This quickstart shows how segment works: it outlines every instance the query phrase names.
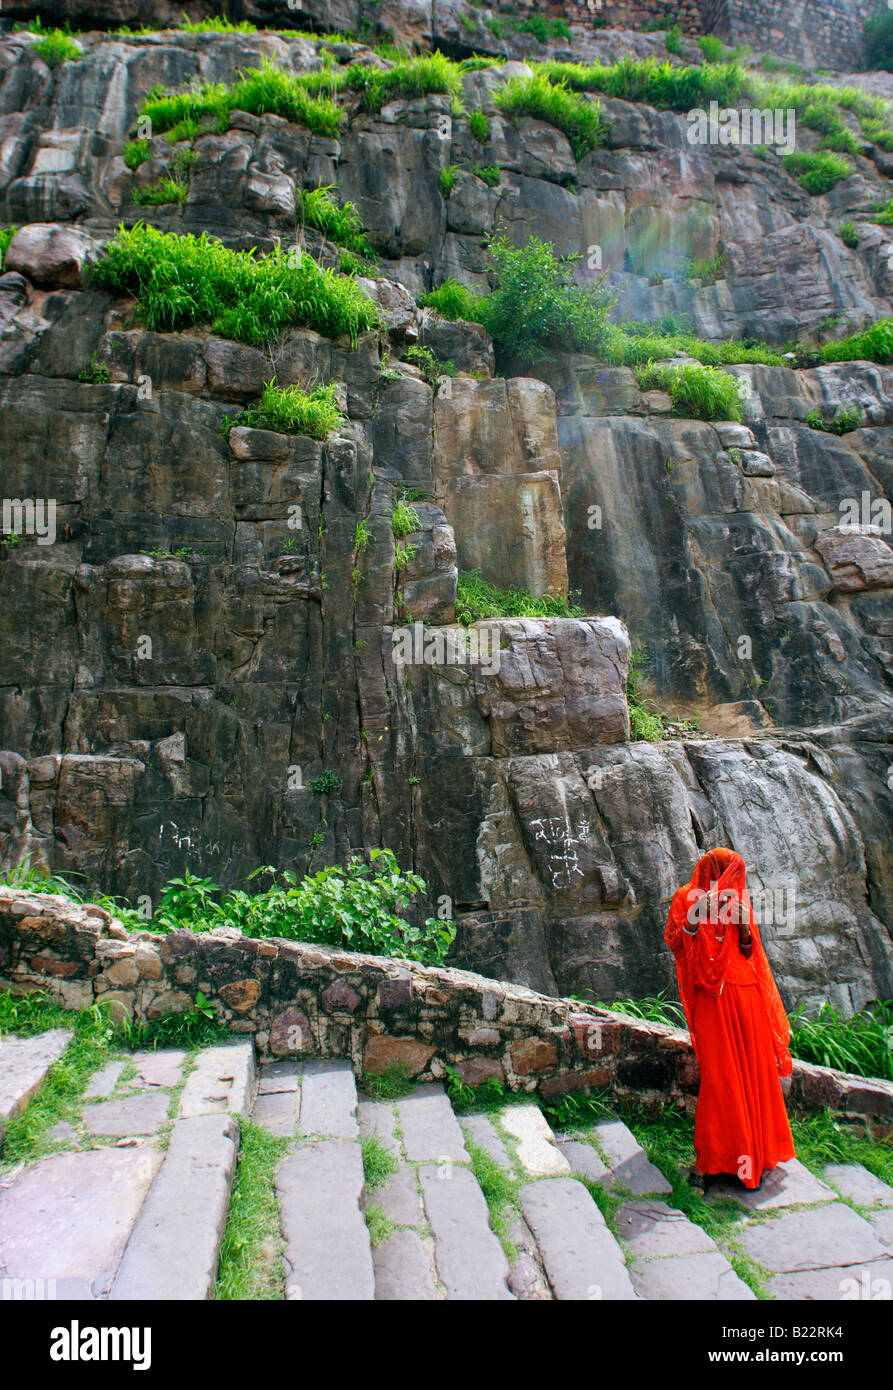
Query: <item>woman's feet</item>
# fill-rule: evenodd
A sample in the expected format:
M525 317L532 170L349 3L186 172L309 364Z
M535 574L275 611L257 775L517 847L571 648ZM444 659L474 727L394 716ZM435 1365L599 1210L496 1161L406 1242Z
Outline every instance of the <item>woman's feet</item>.
M703 1195L707 1192L710 1182L710 1175L698 1172L695 1168L690 1170L688 1177L688 1182L690 1186Z

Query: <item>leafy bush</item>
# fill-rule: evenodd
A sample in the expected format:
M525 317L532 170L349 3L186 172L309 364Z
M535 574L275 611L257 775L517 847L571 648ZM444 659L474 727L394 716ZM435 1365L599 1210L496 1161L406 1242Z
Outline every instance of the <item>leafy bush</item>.
M371 262L376 259L376 253L368 241L362 220L354 204L347 202L339 206L331 196L332 185L300 193L300 212L304 225L313 228L338 245Z
M694 363L662 366L651 363L638 369L638 379L641 390L660 389L669 393L673 402L674 414L688 418L737 421L741 419L741 404L736 379L720 368Z
M331 338L347 333L352 342L380 322L379 310L353 280L319 267L308 255L296 260L279 250L256 257L249 251L234 252L204 233L199 238L164 233L139 222L130 230L120 227L114 240L107 244L92 274L93 283L114 293L135 293L149 331L169 331L206 322L220 335L253 344L271 343L291 323L304 323Z
M794 176L805 190L814 196L826 193L838 183L853 174L853 168L846 159L831 151L826 150L813 153L805 152L795 152L784 157L783 163L788 172Z
M708 34L700 37L697 41L706 61L712 63L718 63L722 61L725 55L725 46L717 36Z
M504 236L490 242L488 253L496 284L491 294L480 302L477 315L503 352L532 366L556 353L595 352L604 340L607 315L616 297L601 275L586 286L578 286L572 279L572 266L579 257L557 257L553 246L532 236L524 248L514 247Z
M78 375L78 381L83 383L98 384L107 384L110 380L110 372L106 365L98 362L95 352L88 360Z
M81 49L72 35L59 28L47 32L31 46L33 51L37 53L50 68L54 69L66 61L76 59L81 56Z
M482 298L456 280L448 278L436 289L421 295L418 300L420 307L433 309L443 317L452 320L478 321Z
M343 783L341 775L332 769L325 769L323 773L309 784L310 791L319 795L328 795L340 790Z
M350 89L361 94L364 107L371 112L379 112L385 103L400 97L411 99L437 93L449 95L458 100L461 94L461 68L438 51L422 56L399 61L386 70L355 64L348 68L346 81Z
M250 879L266 874L272 876L271 888L255 894L236 889L215 900L220 890L216 884L187 875L170 881L163 894L151 928L163 931L184 927L199 932L226 925L254 938L275 936L435 964L442 964L456 931L451 921L427 918L422 928L412 925L400 915L426 886L417 874L402 872L391 849L370 850L369 862L354 856L345 867L330 866L298 883L295 873L266 867L255 870Z
M864 35L866 62L866 68L871 71L893 71L893 13L884 11L867 21L864 27Z
M830 422L826 423L821 413L818 409L809 412L806 417L805 422L811 429L829 432L842 435L860 428L862 423L862 412L855 408L838 407Z
M493 188L499 184L501 177L501 170L499 165L494 164L484 166L476 165L473 169L474 175L485 183L488 187Z
M0 271L4 269L6 255L10 244L18 229L15 225L4 228L0 228Z
M567 597L547 595L533 596L529 591L512 587L508 590L503 590L483 579L479 571L464 572L460 571L458 577L456 605L456 622L466 626L485 618L517 616L535 618L562 617L583 617L585 612L578 606L570 604Z
M171 203L177 203L181 204L186 201L189 191L188 185L181 180L166 177L160 179L156 185L133 189L132 200L136 205L145 206L158 206Z
M441 361L429 348L422 346L411 346L405 351L404 360L416 366L421 370L428 384L434 386L442 377L447 376L451 377L456 375L456 368L452 361Z
M324 439L336 429L343 418L335 400L336 385L316 386L309 394L295 385L279 388L272 379L265 384L264 391L258 404L244 409L235 417L227 417L223 423L224 433L228 436L232 426L244 426L286 434L304 435L320 440Z
M865 360L888 365L893 363L893 318L885 318L864 330L840 340L826 344L820 350L820 360L827 362Z
M520 77L513 78L499 91L494 94L495 104L509 117L516 120L525 115L545 121L563 132L567 136L577 161L604 143L604 129L599 104L571 91L565 84L551 80L546 75L536 74L530 78Z
M448 199L451 195L455 184L455 178L460 166L456 165L449 165L441 170L439 177L439 186L443 197Z
M839 225L838 233L842 241L848 248L853 249L857 248L859 243L859 237L858 232L854 223L849 220Z

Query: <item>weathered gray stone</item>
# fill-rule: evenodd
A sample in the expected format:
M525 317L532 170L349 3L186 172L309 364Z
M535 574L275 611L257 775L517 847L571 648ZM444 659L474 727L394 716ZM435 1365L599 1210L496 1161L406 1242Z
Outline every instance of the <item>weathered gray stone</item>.
M606 1224L604 1218L584 1186L573 1178L553 1178L526 1185L522 1190L521 1199L524 1216L537 1241L548 1278L558 1300L631 1300L635 1295L621 1250Z
M518 1104L504 1107L499 1113L500 1124L515 1141L517 1158L522 1169L528 1176L561 1176L569 1174L571 1169L568 1159L555 1144L554 1136L540 1108L535 1104Z
M356 1138L358 1134L357 1117L357 1096L353 1070L350 1062L334 1060L330 1061L309 1061L304 1064L301 1094L301 1132L306 1135L317 1135L327 1138Z
M251 1117L260 1125L281 1137L289 1137L293 1135L298 1124L297 1091L258 1094Z
M836 1195L833 1189L818 1179L796 1158L779 1164L776 1168L765 1174L758 1189L747 1189L737 1180L720 1176L712 1182L707 1194L708 1201L718 1197L730 1197L753 1211L772 1210L800 1204L836 1201Z
M392 1104L387 1102L360 1100L357 1107L358 1132L363 1139L374 1136L394 1157L399 1153L399 1142L395 1135L396 1118Z
M671 1185L660 1171L650 1162L633 1134L619 1119L599 1123L594 1129L596 1141L604 1153L615 1180L637 1195L647 1193L672 1191Z
M893 1207L893 1189L860 1164L829 1164L823 1169L824 1177L840 1195L862 1207Z
M292 1300L372 1300L376 1292L369 1235L359 1207L364 1184L360 1145L327 1139L314 1143L301 1143L281 1164L276 1175L276 1191L279 1199L287 1269L286 1298Z
M210 1297L217 1269L220 1245L225 1229L230 1195L237 1160L238 1128L232 1116L208 1114L179 1119L174 1125L160 1171L141 1210L123 1256L109 1297L114 1300L204 1300Z
M665 1202L630 1202L618 1210L616 1220L617 1233L637 1259L659 1256L676 1256L715 1251L717 1247L713 1239L700 1227L690 1220L680 1211L670 1208Z
M295 1092L299 1089L299 1079L297 1063L290 1061L267 1063L260 1068L258 1088L258 1094L262 1096L271 1094Z
M393 1233L372 1250L376 1301L433 1301L438 1297L430 1256L418 1234L414 1231L403 1230Z
M132 1056L136 1069L133 1084L139 1086L170 1088L176 1086L182 1078L182 1068L186 1055L184 1051L176 1049L167 1049L148 1053L137 1052Z
M588 1180L598 1182L610 1181L612 1177L611 1169L607 1167L597 1151L591 1144L571 1140L559 1141L558 1147L569 1163L573 1173Z
M893 1292L893 1256L881 1259L861 1262L856 1264L824 1267L774 1275L767 1282L768 1292L777 1300L843 1301L889 1301Z
M403 1143L407 1159L412 1162L452 1162L467 1163L469 1159L458 1123L442 1086L438 1082L417 1087L411 1094L397 1102L398 1120L403 1132Z
M83 1114L84 1123L89 1133L106 1137L121 1137L131 1135L154 1135L168 1117L169 1097L162 1093L148 1093L115 1100L101 1101L85 1107Z
M89 1100L105 1098L113 1091L124 1068L124 1061L112 1061L93 1075L84 1092L85 1099Z
M870 1262L883 1257L888 1253L868 1221L840 1202L783 1215L772 1221L748 1225L737 1237L747 1253L769 1270L781 1273Z
M0 1187L0 1270L5 1278L55 1280L55 1298L98 1299L107 1296L132 1228L162 1157L143 1145L124 1149L104 1147L89 1151L58 1153L22 1170L9 1186Z
M463 1115L460 1120L460 1127L467 1140L479 1147L507 1173L514 1175L514 1169L503 1139L497 1131L491 1119L485 1113Z
M509 1267L500 1243L490 1227L487 1204L475 1179L468 1169L455 1166L431 1166L426 1164L419 1168L426 1214L434 1235L436 1269L449 1299L478 1300L512 1298L507 1286Z
M727 1260L719 1251L637 1261L632 1267L632 1281L639 1297L649 1300L736 1301L748 1301L756 1298L752 1290L741 1280Z
M183 1118L216 1113L247 1114L250 1106L255 1076L255 1054L253 1042L245 1041L207 1048L198 1054L194 1070L189 1074L180 1097L179 1115Z
M0 1039L0 1122L12 1119L21 1112L41 1085L52 1065L60 1057L73 1035L68 1030L56 1029L32 1037L20 1038L6 1035Z
M425 1218L420 1194L417 1188L414 1169L404 1165L399 1168L397 1172L388 1177L380 1186L367 1191L364 1205L367 1209L371 1205L380 1206L389 1220L399 1226L418 1226Z

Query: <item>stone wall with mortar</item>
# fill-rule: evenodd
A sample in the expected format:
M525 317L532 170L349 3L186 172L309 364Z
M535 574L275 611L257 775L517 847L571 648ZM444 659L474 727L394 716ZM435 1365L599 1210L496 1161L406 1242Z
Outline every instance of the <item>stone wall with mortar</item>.
M100 906L75 904L63 897L0 888L0 988L49 990L67 1007L82 1008L104 999L121 1015L142 1022L192 1008L198 990L213 1002L219 1018L233 1033L253 1036L261 1059L307 1056L350 1057L359 1075L403 1063L417 1080L438 1079L449 1065L471 1086L495 1077L514 1090L538 1091L547 1100L587 1087L652 1105L670 1100L692 1111L697 1095L698 1071L687 1033L461 971L351 953L282 939L257 940L226 928L202 935L183 930L164 935L129 932ZM795 1062L787 1099L794 1112L826 1106L848 1120L878 1131L893 1127L893 1086Z

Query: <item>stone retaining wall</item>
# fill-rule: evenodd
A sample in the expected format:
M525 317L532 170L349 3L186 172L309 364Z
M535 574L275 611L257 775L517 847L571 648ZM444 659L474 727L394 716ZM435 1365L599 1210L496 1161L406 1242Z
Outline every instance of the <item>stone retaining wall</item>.
M219 1017L233 1033L253 1036L262 1060L300 1055L350 1057L358 1074L404 1063L418 1080L437 1079L449 1065L471 1086L496 1077L513 1090L535 1090L548 1099L589 1087L652 1105L670 1100L692 1111L699 1077L687 1033L457 970L431 967L277 939L256 940L227 929L200 935L183 929L166 935L131 933L99 906L74 904L66 898L0 888L0 988L51 990L67 1007L82 1008L104 998L120 1014L141 1022L193 1007L198 990L213 1002ZM893 1084L868 1080L796 1062L788 1102L795 1111L827 1106L843 1117L878 1131L893 1128Z

